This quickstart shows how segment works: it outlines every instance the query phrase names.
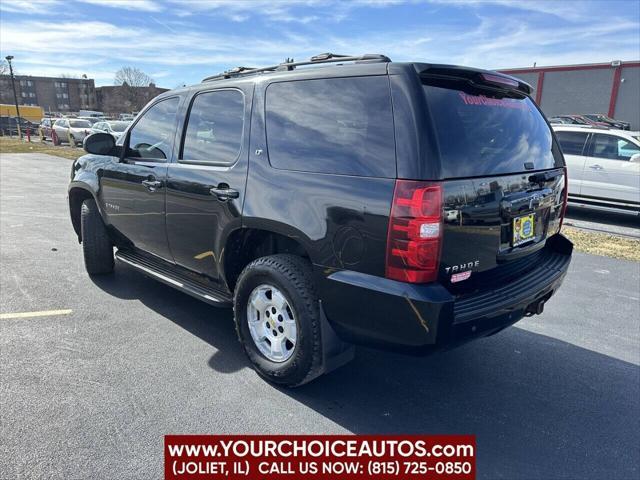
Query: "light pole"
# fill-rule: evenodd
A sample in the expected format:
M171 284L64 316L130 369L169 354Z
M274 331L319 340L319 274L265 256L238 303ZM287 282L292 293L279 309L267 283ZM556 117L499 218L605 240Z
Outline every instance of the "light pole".
M20 116L18 100L15 84L15 80L11 61L14 57L11 55L9 55L4 58L7 60L9 66L11 82L13 91L15 105L16 107L17 119L16 117L17 129L19 138L22 138L21 134L20 121Z

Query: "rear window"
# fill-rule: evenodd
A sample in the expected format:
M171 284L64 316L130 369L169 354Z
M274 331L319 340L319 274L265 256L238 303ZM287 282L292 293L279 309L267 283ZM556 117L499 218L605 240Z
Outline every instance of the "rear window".
M487 90L447 88L441 86L423 85L434 125L441 158L442 178L452 178L506 174L533 170L553 168L557 165L552 152L552 137L549 127L531 100L524 96L513 97Z
M89 128L91 127L91 123L85 120L72 120L68 123L70 123L70 127L75 128Z
M395 145L389 83L387 77L357 77L308 80L274 83L267 88L266 99L266 125L269 159L274 168L311 172L378 177L394 177L396 172L395 155Z
M123 122L117 121L119 122L112 122L108 125L110 125L112 130L116 132L124 132L130 123L131 122Z

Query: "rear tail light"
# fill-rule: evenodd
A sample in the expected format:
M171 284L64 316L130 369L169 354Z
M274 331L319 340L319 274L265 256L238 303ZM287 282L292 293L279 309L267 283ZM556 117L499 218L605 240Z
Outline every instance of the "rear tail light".
M442 239L442 187L438 183L403 180L396 180L393 201L389 223L388 232L386 260L386 278L413 283L425 283L437 280Z
M568 202L568 175L567 166L563 167L564 175L564 182L563 199L563 203L561 213L560 221L558 229L558 232L560 232L566 213Z

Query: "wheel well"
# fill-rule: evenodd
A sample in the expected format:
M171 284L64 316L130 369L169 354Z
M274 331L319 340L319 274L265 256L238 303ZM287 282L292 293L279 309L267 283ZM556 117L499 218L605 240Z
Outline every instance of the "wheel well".
M85 200L93 198L93 195L88 191L83 188L72 188L69 193L69 203L71 219L74 230L76 233L80 242L82 241L81 234L80 217L82 204Z
M238 278L243 269L252 261L261 257L281 253L295 254L304 258L310 258L305 248L296 240L288 236L268 231L256 229L239 229L232 233L226 244L224 259L224 266L225 278L229 289L233 291Z

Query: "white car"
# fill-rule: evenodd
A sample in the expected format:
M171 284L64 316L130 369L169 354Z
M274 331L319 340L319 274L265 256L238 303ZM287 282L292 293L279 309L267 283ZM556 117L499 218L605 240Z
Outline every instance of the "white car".
M569 190L569 202L582 206L599 209L616 210L622 212L640 214L640 136L638 132L559 125L552 125L564 154L568 170Z
M81 145L84 139L89 133L92 126L90 122L86 120L73 118L62 118L55 121L53 128L55 135L53 139L53 144L58 145L62 142L68 142L71 146Z
M92 127L91 133L101 132L105 133L109 133L117 140L124 132L131 122L127 121L102 121L94 124Z

